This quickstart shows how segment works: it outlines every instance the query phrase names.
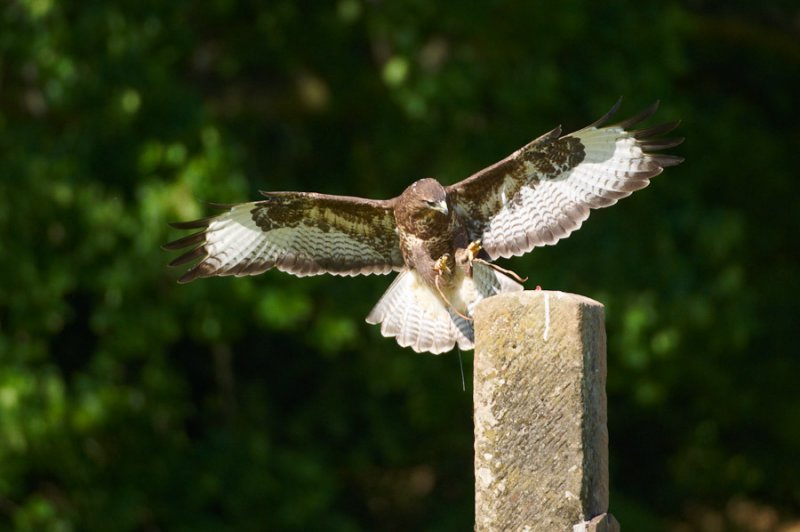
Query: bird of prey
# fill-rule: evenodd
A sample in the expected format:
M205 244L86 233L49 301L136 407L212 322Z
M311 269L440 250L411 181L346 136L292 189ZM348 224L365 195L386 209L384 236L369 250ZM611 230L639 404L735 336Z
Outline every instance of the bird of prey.
M262 192L263 200L226 206L223 214L199 220L170 224L177 229L196 229L195 233L165 245L165 250L191 249L169 263L174 267L199 259L178 281L184 283L200 277L259 274L273 268L301 277L326 273L349 276L400 272L367 317L368 323L379 324L382 334L417 352L443 353L454 348L471 349L474 343L473 309L480 300L502 292L523 290L519 276L492 263L495 259L522 255L539 246L552 245L580 227L593 208L607 207L649 184L649 180L668 167L682 162L682 158L657 152L680 144L683 138L665 139L661 136L677 127L678 121L641 129L630 129L656 111L658 102L632 118L610 125L604 125L618 109L619 101L607 114L581 130L562 136L560 126L539 137L498 162L453 185L444 186L431 177L414 182L397 198L378 200L304 192Z

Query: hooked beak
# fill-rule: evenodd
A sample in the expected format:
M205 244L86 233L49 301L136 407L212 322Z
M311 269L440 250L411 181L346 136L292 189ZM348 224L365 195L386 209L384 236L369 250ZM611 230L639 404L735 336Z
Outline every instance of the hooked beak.
M442 213L446 216L449 212L446 200L443 200L439 202L432 205L431 207L436 210Z

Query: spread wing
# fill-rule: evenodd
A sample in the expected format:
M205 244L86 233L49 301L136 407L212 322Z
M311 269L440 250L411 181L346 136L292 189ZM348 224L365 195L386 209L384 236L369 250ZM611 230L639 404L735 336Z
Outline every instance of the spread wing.
M350 197L298 192L263 192L265 200L229 206L224 214L195 221L170 224L177 229L201 229L198 232L165 245L163 249L174 250L190 247L191 249L171 262L169 266L178 266L198 259L202 259L178 280L183 283L202 277L229 275L255 275L274 268L299 276L327 273L352 276L360 274L386 274L404 267L393 213L394 200L381 201Z
M503 160L446 189L455 209L467 225L471 240L480 239L482 248L493 258L521 255L539 246L554 244L580 227L593 208L606 207L648 185L651 178L661 173L663 168L681 163L682 157L652 153L657 150L678 146L684 139L662 139L658 137L678 127L679 121L645 129L633 130L628 129L656 112L658 102L633 118L608 126L602 125L617 111L618 103L597 122L563 137L559 127L526 145Z

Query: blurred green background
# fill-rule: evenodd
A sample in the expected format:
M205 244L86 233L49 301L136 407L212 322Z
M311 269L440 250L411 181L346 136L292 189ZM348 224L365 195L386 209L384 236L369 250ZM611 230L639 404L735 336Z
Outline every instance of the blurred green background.
M530 278L529 285L587 294L608 306L612 510L626 530L800 530L800 355L797 342L798 95L800 91L800 9L795 2L600 2L580 0L518 2L142 0L6 0L0 11L0 528L23 530L470 530L473 520L471 353L463 354L468 390L462 391L458 355L424 356L399 348L362 321L392 278L295 278L275 271L254 278L202 280L180 287L159 245L181 235L165 223L207 215L206 203L256 200L258 190L310 190L384 198L396 195L411 181L430 175L450 184L491 163L561 122L568 132L595 120L623 94L622 118L661 98L657 122L681 118L686 144L672 151L687 160L612 209L600 211L571 239L503 264Z

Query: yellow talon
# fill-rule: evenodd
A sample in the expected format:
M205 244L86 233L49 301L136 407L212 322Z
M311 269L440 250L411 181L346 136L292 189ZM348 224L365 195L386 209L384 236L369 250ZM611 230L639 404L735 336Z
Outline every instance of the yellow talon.
M478 255L481 249L481 244L480 240L475 240L468 245L466 251L467 251L467 255L469 262L472 262Z
M445 274L450 274L451 272L450 267L449 269L448 263L450 259L450 254L446 253L437 260L434 265L434 270L440 275Z

